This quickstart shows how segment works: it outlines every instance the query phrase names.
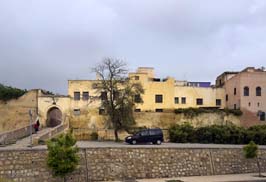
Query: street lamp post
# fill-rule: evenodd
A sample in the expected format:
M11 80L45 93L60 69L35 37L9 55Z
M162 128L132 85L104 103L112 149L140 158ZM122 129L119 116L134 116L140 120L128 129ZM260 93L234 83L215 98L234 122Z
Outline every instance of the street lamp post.
M29 112L30 120L29 119L30 127L30 145L29 143L28 147L32 147L32 111L30 108Z

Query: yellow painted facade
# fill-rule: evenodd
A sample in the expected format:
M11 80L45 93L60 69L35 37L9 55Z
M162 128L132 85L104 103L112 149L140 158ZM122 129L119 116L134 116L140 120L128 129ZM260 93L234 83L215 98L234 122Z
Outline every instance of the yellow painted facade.
M201 107L208 107L225 108L224 94L224 88L217 88L209 86L207 87L202 87L194 83L191 85L185 81L178 81L171 77L167 77L166 79L160 79L154 78L155 73L153 68L140 67L135 73L129 73L129 78L134 82L140 82L144 89L144 94L142 95L143 103L136 103L136 112L168 112L178 108ZM87 127L91 128L98 127L105 127L105 119L101 116L99 116L99 112L101 104L101 100L99 98L100 94L94 87L100 80L68 80L68 96L55 96L39 95L38 100L39 115L42 125L45 126L47 121L47 117L48 111L52 108L58 108L63 114L63 118L69 116L74 127ZM197 104L197 99L202 99L201 105ZM219 99L221 105L217 105L216 99ZM158 99L156 102L156 97L160 97Z
M129 76L131 79L141 83L145 91L145 92L142 96L143 100L143 104L137 104L136 108L142 111L157 111L161 109L164 111L171 110L179 108L200 107L213 107L224 108L225 105L224 98L225 93L223 88L209 87L201 87L194 84L193 86L188 86L188 82L184 81L178 81L171 77L168 77L164 79L154 79L154 70L151 68L139 68L136 73L130 73ZM162 95L162 102L160 103L156 102L156 95ZM197 105L197 99L202 99L202 105ZM217 105L216 100L220 100L220 105ZM183 102L181 101L183 97Z

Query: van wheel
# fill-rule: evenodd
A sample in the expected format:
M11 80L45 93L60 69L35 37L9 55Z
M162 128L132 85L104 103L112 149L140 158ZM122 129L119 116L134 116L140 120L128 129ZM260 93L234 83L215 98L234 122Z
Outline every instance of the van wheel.
M132 143L134 145L137 143L136 140L133 140Z
M157 140L156 143L157 145L161 145L162 141L161 143L161 140Z

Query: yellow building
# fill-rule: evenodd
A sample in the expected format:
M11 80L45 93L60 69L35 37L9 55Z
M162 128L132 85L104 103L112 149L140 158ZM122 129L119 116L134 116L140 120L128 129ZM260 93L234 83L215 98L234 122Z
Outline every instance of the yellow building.
M145 68L141 67L134 73L129 74L130 79L140 82L144 88L145 92L142 96L143 100L143 104L137 104L137 111L146 111L163 112L179 108L199 107L214 108L224 108L224 89L220 88L212 87L209 82L198 82L178 81L171 77L168 77L164 79L154 78L154 68Z
M134 81L141 83L144 89L144 94L142 95L143 103L136 103L136 112L146 111L157 112L166 112L177 108L200 107L211 107L224 108L224 89L212 87L209 82L198 82L176 81L173 77L168 77L164 79L159 79L154 77L154 69L152 68L142 67L137 69L136 73L129 73L129 78ZM70 107L75 115L79 115L80 112L84 109L90 109L95 108L100 109L100 99L90 99L100 95L102 93L97 93L97 89L93 88L95 83L100 82L97 80L68 80L68 94L70 97Z

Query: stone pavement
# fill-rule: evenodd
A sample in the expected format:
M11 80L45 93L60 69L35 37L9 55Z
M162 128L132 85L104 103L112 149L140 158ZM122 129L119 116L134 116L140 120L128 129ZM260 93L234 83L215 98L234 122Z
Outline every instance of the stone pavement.
M202 176L186 177L174 178L150 179L146 179L136 180L136 182L166 182L170 180L175 180L179 180L183 182L266 182L266 178L263 178L255 177L259 174L255 173L251 173L247 174L241 174L225 175L207 176ZM127 181L130 182L134 182L132 181ZM264 175L266 175L265 173ZM126 180L125 182L127 182ZM179 181L175 181L177 182Z

